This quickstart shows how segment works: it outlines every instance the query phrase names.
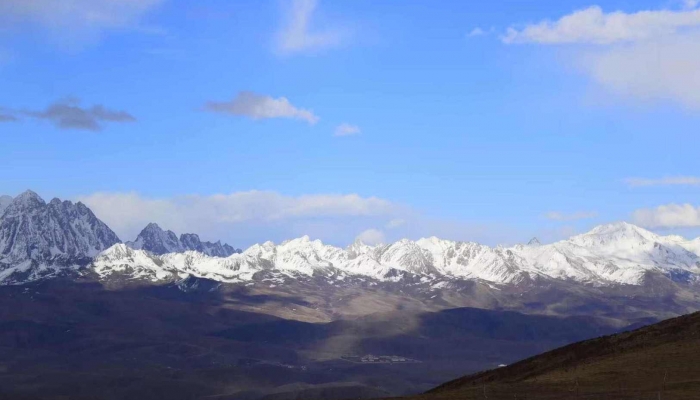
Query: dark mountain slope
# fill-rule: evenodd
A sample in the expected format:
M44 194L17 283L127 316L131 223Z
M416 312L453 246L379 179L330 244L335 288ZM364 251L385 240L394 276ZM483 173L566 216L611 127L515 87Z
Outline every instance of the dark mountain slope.
M485 368L531 355L573 341L615 330L596 319L530 316L507 312L468 309L431 313L413 313L404 311L355 319L316 324L285 320L273 316L235 310L242 302L295 304L296 299L227 294L210 291L207 282L192 282L118 290L105 290L99 283L57 278L19 286L0 286L0 398L83 399L192 399L207 398L256 399L268 396L272 399L331 396L335 398L412 394L428 389L445 377ZM357 360L342 359L344 355L361 356L369 353L415 358L422 362L365 365Z
M421 397L428 399L511 399L515 398L540 399L659 399L700 399L700 313L694 313L628 332L585 341L560 348L519 362L509 366L475 374L443 384Z
M240 253L241 249L236 249L227 244L223 244L219 241L215 242L211 242L201 241L198 235L189 233L183 234L178 238L175 233L169 230L165 231L158 225L154 223L150 223L140 232L135 241L131 242L126 242L128 246L135 249L142 249L158 255L189 251L196 251L214 257L227 257L235 253Z

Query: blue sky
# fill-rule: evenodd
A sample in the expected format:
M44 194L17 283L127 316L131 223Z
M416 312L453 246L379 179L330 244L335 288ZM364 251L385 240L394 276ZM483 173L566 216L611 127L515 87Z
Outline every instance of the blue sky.
M697 158L700 101L700 11L693 1L540 1L445 2L308 1L208 1L156 0L116 2L105 0L38 1L31 8L19 0L1 0L0 13L0 191L13 196L30 187L46 198L57 197L84 201L126 241L151 220L177 232L194 231L209 239L221 238L241 247L268 239L278 241L304 234L335 244L346 244L358 236L372 242L434 235L491 244L523 242L536 235L549 242L606 222L628 220L664 233L700 234L700 163ZM344 135L335 135L344 123Z

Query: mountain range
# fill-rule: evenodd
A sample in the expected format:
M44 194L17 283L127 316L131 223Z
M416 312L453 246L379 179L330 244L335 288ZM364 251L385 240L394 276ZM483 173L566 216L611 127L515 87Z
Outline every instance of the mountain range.
M465 374L510 363L579 340L633 328L700 309L700 241L659 235L624 222L609 224L556 243L542 244L534 239L525 245L489 247L476 243L427 238L371 246L358 241L342 249L305 236L278 244L267 242L241 250L219 242L204 242L196 234L177 235L154 224L147 225L134 240L124 242L84 204L54 199L47 203L34 192L28 191L14 198L0 197L0 351L0 397L53 398L56 393L72 398L146 398L152 393L168 393L169 398L202 398L261 399L370 397L415 394ZM372 354L411 361L403 364L362 364L359 359Z
M153 223L145 227L135 240L124 243L83 204L54 199L47 204L34 192L28 191L11 200L3 196L3 210L0 219L0 282L20 283L76 266L91 269L104 279L117 274L123 280L172 281L191 276L231 283L251 282L260 273L271 272L287 278L325 276L335 281L357 278L382 282L431 283L438 288L450 282L470 280L489 284L518 286L540 280L555 280L596 286L643 285L650 274L665 277L672 282L695 286L700 276L700 239L688 240L678 236L661 236L625 222L599 226L589 232L552 244L542 245L535 239L526 244L509 247L491 247L471 242L459 242L430 237L414 241L405 239L389 244L370 246L357 241L345 249L324 244L307 236L276 244L269 242L254 245L243 251L221 243L202 242L197 234L184 234L179 237Z

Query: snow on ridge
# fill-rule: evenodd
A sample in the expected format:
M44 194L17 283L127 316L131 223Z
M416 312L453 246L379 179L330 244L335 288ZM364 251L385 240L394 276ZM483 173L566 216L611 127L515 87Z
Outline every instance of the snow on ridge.
M472 242L460 242L431 237L415 240L403 239L393 243L370 246L358 241L345 248L328 245L305 236L276 244L270 241L254 245L240 253L232 253L235 249L221 243L202 242L196 234L176 235L150 223L134 242L121 244L116 235L83 204L54 199L48 204L35 193L28 191L10 200L0 196L4 209L0 211L0 283L14 282L25 275L27 280L50 276L87 264L100 276L106 279L116 274L126 278L157 281L181 279L190 275L225 282L247 282L258 272L269 271L290 277L311 276L321 273L330 276L360 276L385 281L399 281L405 277L417 277L423 281L462 279L478 280L492 284L516 284L529 278L542 277L601 285L618 284L640 284L650 270L687 282L700 282L700 239L688 240L678 236L662 236L625 222L601 225L586 233L554 243L491 247Z
M134 258L134 263L145 262L144 266L154 279L169 276L183 277L188 274L227 282L251 280L254 273L265 270L275 270L290 276L300 275L311 276L317 271L337 270L350 275L364 276L380 280L397 280L396 271L427 277L475 279L497 284L515 284L525 277L541 276L550 278L598 284L640 284L648 270L667 273L680 271L700 277L700 240L688 241L675 236L664 237L627 223L616 223L597 227L587 233L547 245L517 245L513 247L491 247L471 242L460 242L430 237L414 241L405 239L389 244L370 246L356 242L345 249L324 244L319 240L312 240L307 236L285 241L278 245L268 242L251 246L242 253L223 258L211 257L193 251L170 253L158 256L139 250L131 251L143 253ZM95 264L103 272L109 270L109 258L97 257Z

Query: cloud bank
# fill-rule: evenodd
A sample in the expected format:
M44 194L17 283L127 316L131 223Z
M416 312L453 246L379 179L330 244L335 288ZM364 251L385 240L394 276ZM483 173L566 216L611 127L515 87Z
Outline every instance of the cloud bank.
M622 96L645 101L670 101L691 109L700 109L700 10L696 1L691 1L681 10L645 10L632 13L617 11L606 13L597 5L566 15L555 21L545 21L527 25L521 28L510 27L502 38L505 44L577 45L575 61L585 75L605 89Z
M590 44L607 45L616 43L645 41L671 35L681 33L683 29L700 27L700 10L693 10L673 11L669 10L649 11L641 11L629 14L619 11L606 13L598 6L593 6L562 17L556 21L544 21L534 24L530 24L521 29L510 27L502 40L506 43L579 44Z
M384 199L373 197L363 197L356 194L323 194L290 196L270 191L247 191L207 196L192 195L169 198L148 198L135 193L97 193L77 198L89 207L122 238L132 239L151 221L179 233L188 232L225 235L227 231L236 231L237 237L244 238L252 230L274 231L285 238L298 235L315 233L319 235L344 227L352 229L352 220L362 224L367 220L388 220L406 208ZM268 232L261 232L268 238L275 236Z
M649 228L677 228L700 227L700 208L687 203L685 204L674 204L662 205L658 207L649 209L640 209L635 211L632 215L633 222L639 225Z

